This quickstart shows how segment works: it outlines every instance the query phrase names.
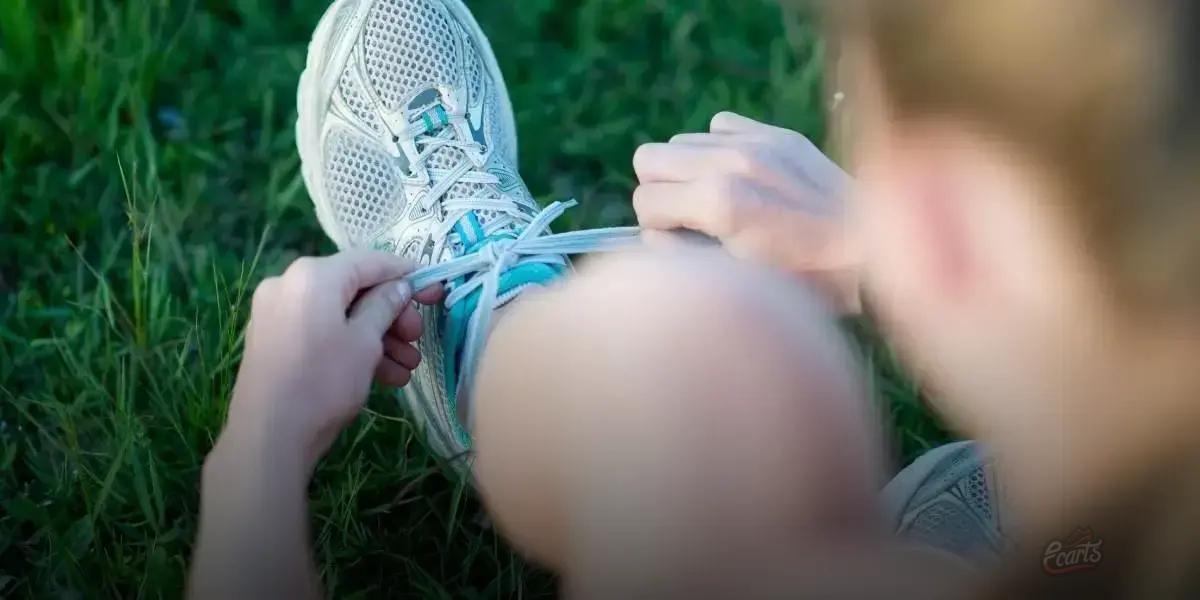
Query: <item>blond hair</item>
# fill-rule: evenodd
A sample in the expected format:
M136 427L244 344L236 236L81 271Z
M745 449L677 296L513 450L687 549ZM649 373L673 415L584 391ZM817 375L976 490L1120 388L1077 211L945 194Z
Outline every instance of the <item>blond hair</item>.
M982 122L1060 175L1070 192L1069 214L1077 221L1088 249L1121 297L1155 308L1171 305L1200 309L1200 111L1200 85L1193 61L1200 38L1200 4L1194 0L841 0L846 32L865 40L882 76L890 111L901 121L948 113Z

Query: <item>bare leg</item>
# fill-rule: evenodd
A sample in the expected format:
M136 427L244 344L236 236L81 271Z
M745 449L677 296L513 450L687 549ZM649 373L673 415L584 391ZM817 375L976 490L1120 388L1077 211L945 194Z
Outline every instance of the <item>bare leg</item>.
M874 494L879 482L878 433L850 356L831 320L802 288L708 250L662 255L636 254L598 260L561 288L527 297L505 314L492 335L476 388L477 476L497 523L512 540L538 560L564 571L569 589L587 596L650 589L685 593L694 585L713 596L721 579L729 585L752 580L778 550L810 546L823 537L841 538L875 529Z

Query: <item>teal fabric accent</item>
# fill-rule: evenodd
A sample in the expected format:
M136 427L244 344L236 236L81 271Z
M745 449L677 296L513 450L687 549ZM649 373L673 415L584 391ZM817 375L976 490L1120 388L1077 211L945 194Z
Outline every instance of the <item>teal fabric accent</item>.
M424 133L428 134L432 133L438 129L449 126L450 122L449 117L444 108L439 105L430 110L424 111L420 116L425 129ZM433 119L436 114L437 122Z
M505 294L518 287L529 285L547 285L560 277L565 273L565 269L561 267L539 263L529 263L512 268L501 277L500 294Z
M467 213L468 220L475 232L475 239L481 240L485 237L485 233L479 220L475 212L472 211Z
M477 309L481 294L476 293L451 308L444 322L443 338L445 345L444 352L443 373L449 404L450 420L454 425L454 434L464 446L470 446L470 434L462 425L458 417L457 388L459 366L461 361L463 343L471 314ZM460 278L456 283L462 283Z
M462 225L461 221L454 224L454 231L458 234L460 239L463 242L464 246L472 244L474 242L468 236Z

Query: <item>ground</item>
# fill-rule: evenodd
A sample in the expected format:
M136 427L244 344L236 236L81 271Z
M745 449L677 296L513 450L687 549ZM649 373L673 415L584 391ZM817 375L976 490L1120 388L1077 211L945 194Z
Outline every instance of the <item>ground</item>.
M294 93L309 34L328 0L6 0L0 27L0 596L109 597L177 596L182 587L196 523L198 471L221 423L239 355L248 295L256 282L301 255L333 251L316 224L293 150ZM701 129L716 110L731 109L793 128L824 141L823 48L815 21L761 0L522 0L518 3L469 1L491 38L511 88L519 126L522 173L541 201L577 196L583 204L567 220L572 227L631 223L632 154L637 144ZM393 400L381 394L321 467L312 488L313 530L324 579L334 596L529 597L553 594L554 580L520 561L490 529L468 487L446 475L417 439ZM899 375L885 346L862 324L847 324L861 344L865 375L894 426L899 457L908 458L944 435L921 411L916 388Z

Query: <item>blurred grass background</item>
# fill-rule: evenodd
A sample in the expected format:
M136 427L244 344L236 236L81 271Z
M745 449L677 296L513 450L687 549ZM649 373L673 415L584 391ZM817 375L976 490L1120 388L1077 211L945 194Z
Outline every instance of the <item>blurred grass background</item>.
M199 467L220 425L240 353L240 331L253 285L300 255L333 251L319 231L300 177L293 139L294 93L310 33L328 0L5 0L0 25L0 597L120 598L176 596L181 592L196 522ZM824 139L823 49L816 20L764 0L522 0L518 2L468 1L491 38L511 88L521 135L521 168L530 188L544 200L577 196L584 206L569 217L573 227L630 223L631 155L638 144L704 128L713 113L728 108ZM322 465L312 489L314 535L325 582L334 596L480 597L553 595L553 578L527 566L490 530L469 490L445 477L391 400L380 396ZM895 426L898 455L905 460L944 438L884 347L863 324L852 324L873 387Z

